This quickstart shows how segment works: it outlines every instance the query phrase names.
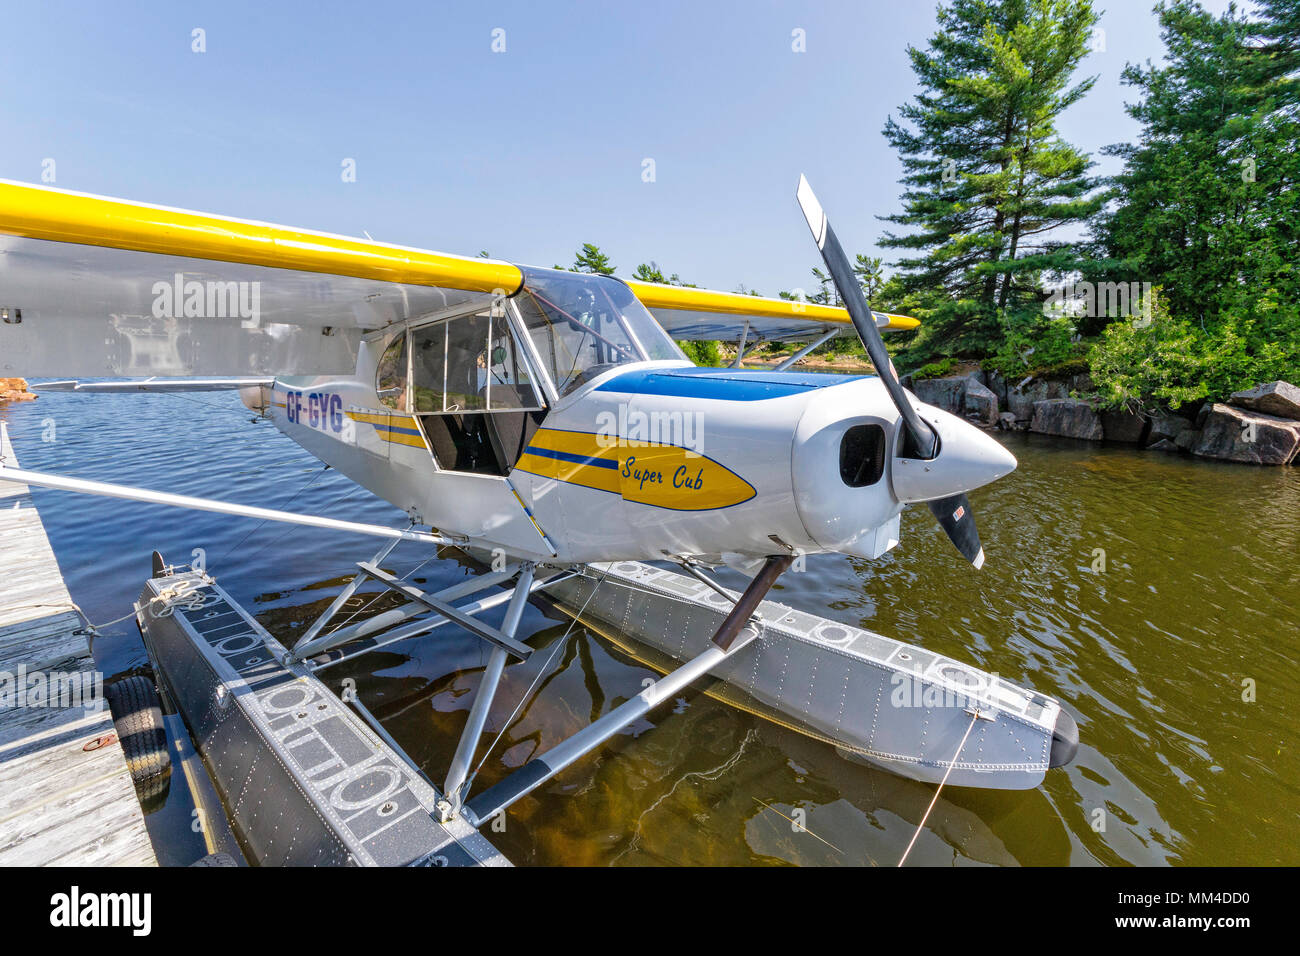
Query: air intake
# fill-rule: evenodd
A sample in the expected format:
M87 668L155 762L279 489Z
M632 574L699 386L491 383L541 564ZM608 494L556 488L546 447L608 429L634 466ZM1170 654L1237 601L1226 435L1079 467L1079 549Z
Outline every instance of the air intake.
M840 477L848 487L863 487L875 484L883 476L886 444L885 432L881 426L873 424L861 424L850 427L843 435L840 446Z

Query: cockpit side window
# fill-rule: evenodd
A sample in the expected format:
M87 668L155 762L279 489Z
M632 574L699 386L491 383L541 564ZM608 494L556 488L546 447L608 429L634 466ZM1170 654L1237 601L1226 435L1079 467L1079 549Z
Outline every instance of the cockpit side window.
M491 410L524 409L539 409L544 405L506 316L501 315L492 319L492 332L487 365L488 377L488 405Z
M394 410L403 411L407 410L407 353L406 348L407 336L404 329L384 351L379 364L376 386L380 402L383 406Z
M480 411L488 407L487 394L489 385L487 365L490 346L491 319L486 313L447 320L445 393L443 410L449 412Z
M434 414L529 409L541 409L543 405L507 318L483 313L446 320L412 332L413 374L416 412Z
M444 322L414 330L411 335L412 343L411 369L415 409L416 413L443 412L445 407L448 324Z

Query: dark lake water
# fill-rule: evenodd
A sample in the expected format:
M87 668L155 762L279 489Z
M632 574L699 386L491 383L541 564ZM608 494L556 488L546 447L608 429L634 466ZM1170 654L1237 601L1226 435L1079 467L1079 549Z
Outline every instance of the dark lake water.
M900 547L875 563L824 555L783 579L776 600L942 652L1059 698L1078 720L1082 742L1076 760L1028 793L945 789L908 864L1300 864L1300 638L1300 468L1260 469L1018 434L1004 439L1021 463L1018 472L971 495L989 562L977 573L959 560L924 509L907 510ZM933 787L846 762L824 745L690 691L514 807L494 841L517 864L896 864L933 794ZM254 424L233 395L88 397L50 393L33 403L1 408L23 467L183 493L397 525L396 510L321 465L266 423ZM204 548L208 569L281 640L293 640L332 596L329 589L378 548L375 539L35 489L35 497L73 597L95 623L127 615L149 571L152 548L178 563ZM542 650L507 670L488 729L493 738L542 669L536 695L502 736L474 786L476 791L639 690L651 672L587 631L529 608L520 632ZM355 678L360 696L436 781L442 779L487 656L475 640L446 629L326 672L331 681ZM107 675L147 663L134 621L105 627L93 650ZM153 830L171 834L166 859L184 863L202 853L178 797L154 815ZM469 572L453 556L419 567L412 579L439 588ZM386 562L401 574L426 557L406 543ZM790 825L796 808L806 815L805 833Z

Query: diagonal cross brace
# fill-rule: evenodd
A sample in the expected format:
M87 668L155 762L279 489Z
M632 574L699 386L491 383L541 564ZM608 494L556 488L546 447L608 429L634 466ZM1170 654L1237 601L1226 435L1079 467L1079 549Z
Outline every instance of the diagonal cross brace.
M518 641L499 630L462 612L454 606L430 596L418 588L405 584L396 577L368 562L360 562L358 567L381 584L388 588L458 624L475 635L497 646L520 660L526 659L532 652L532 648Z

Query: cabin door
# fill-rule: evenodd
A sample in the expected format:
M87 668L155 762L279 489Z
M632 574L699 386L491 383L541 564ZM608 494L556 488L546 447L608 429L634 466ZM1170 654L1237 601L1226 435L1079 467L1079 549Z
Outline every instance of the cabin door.
M410 338L412 399L414 413L439 466L443 470L505 476L511 471L545 414L545 406L507 316L485 312L448 319L412 330Z

